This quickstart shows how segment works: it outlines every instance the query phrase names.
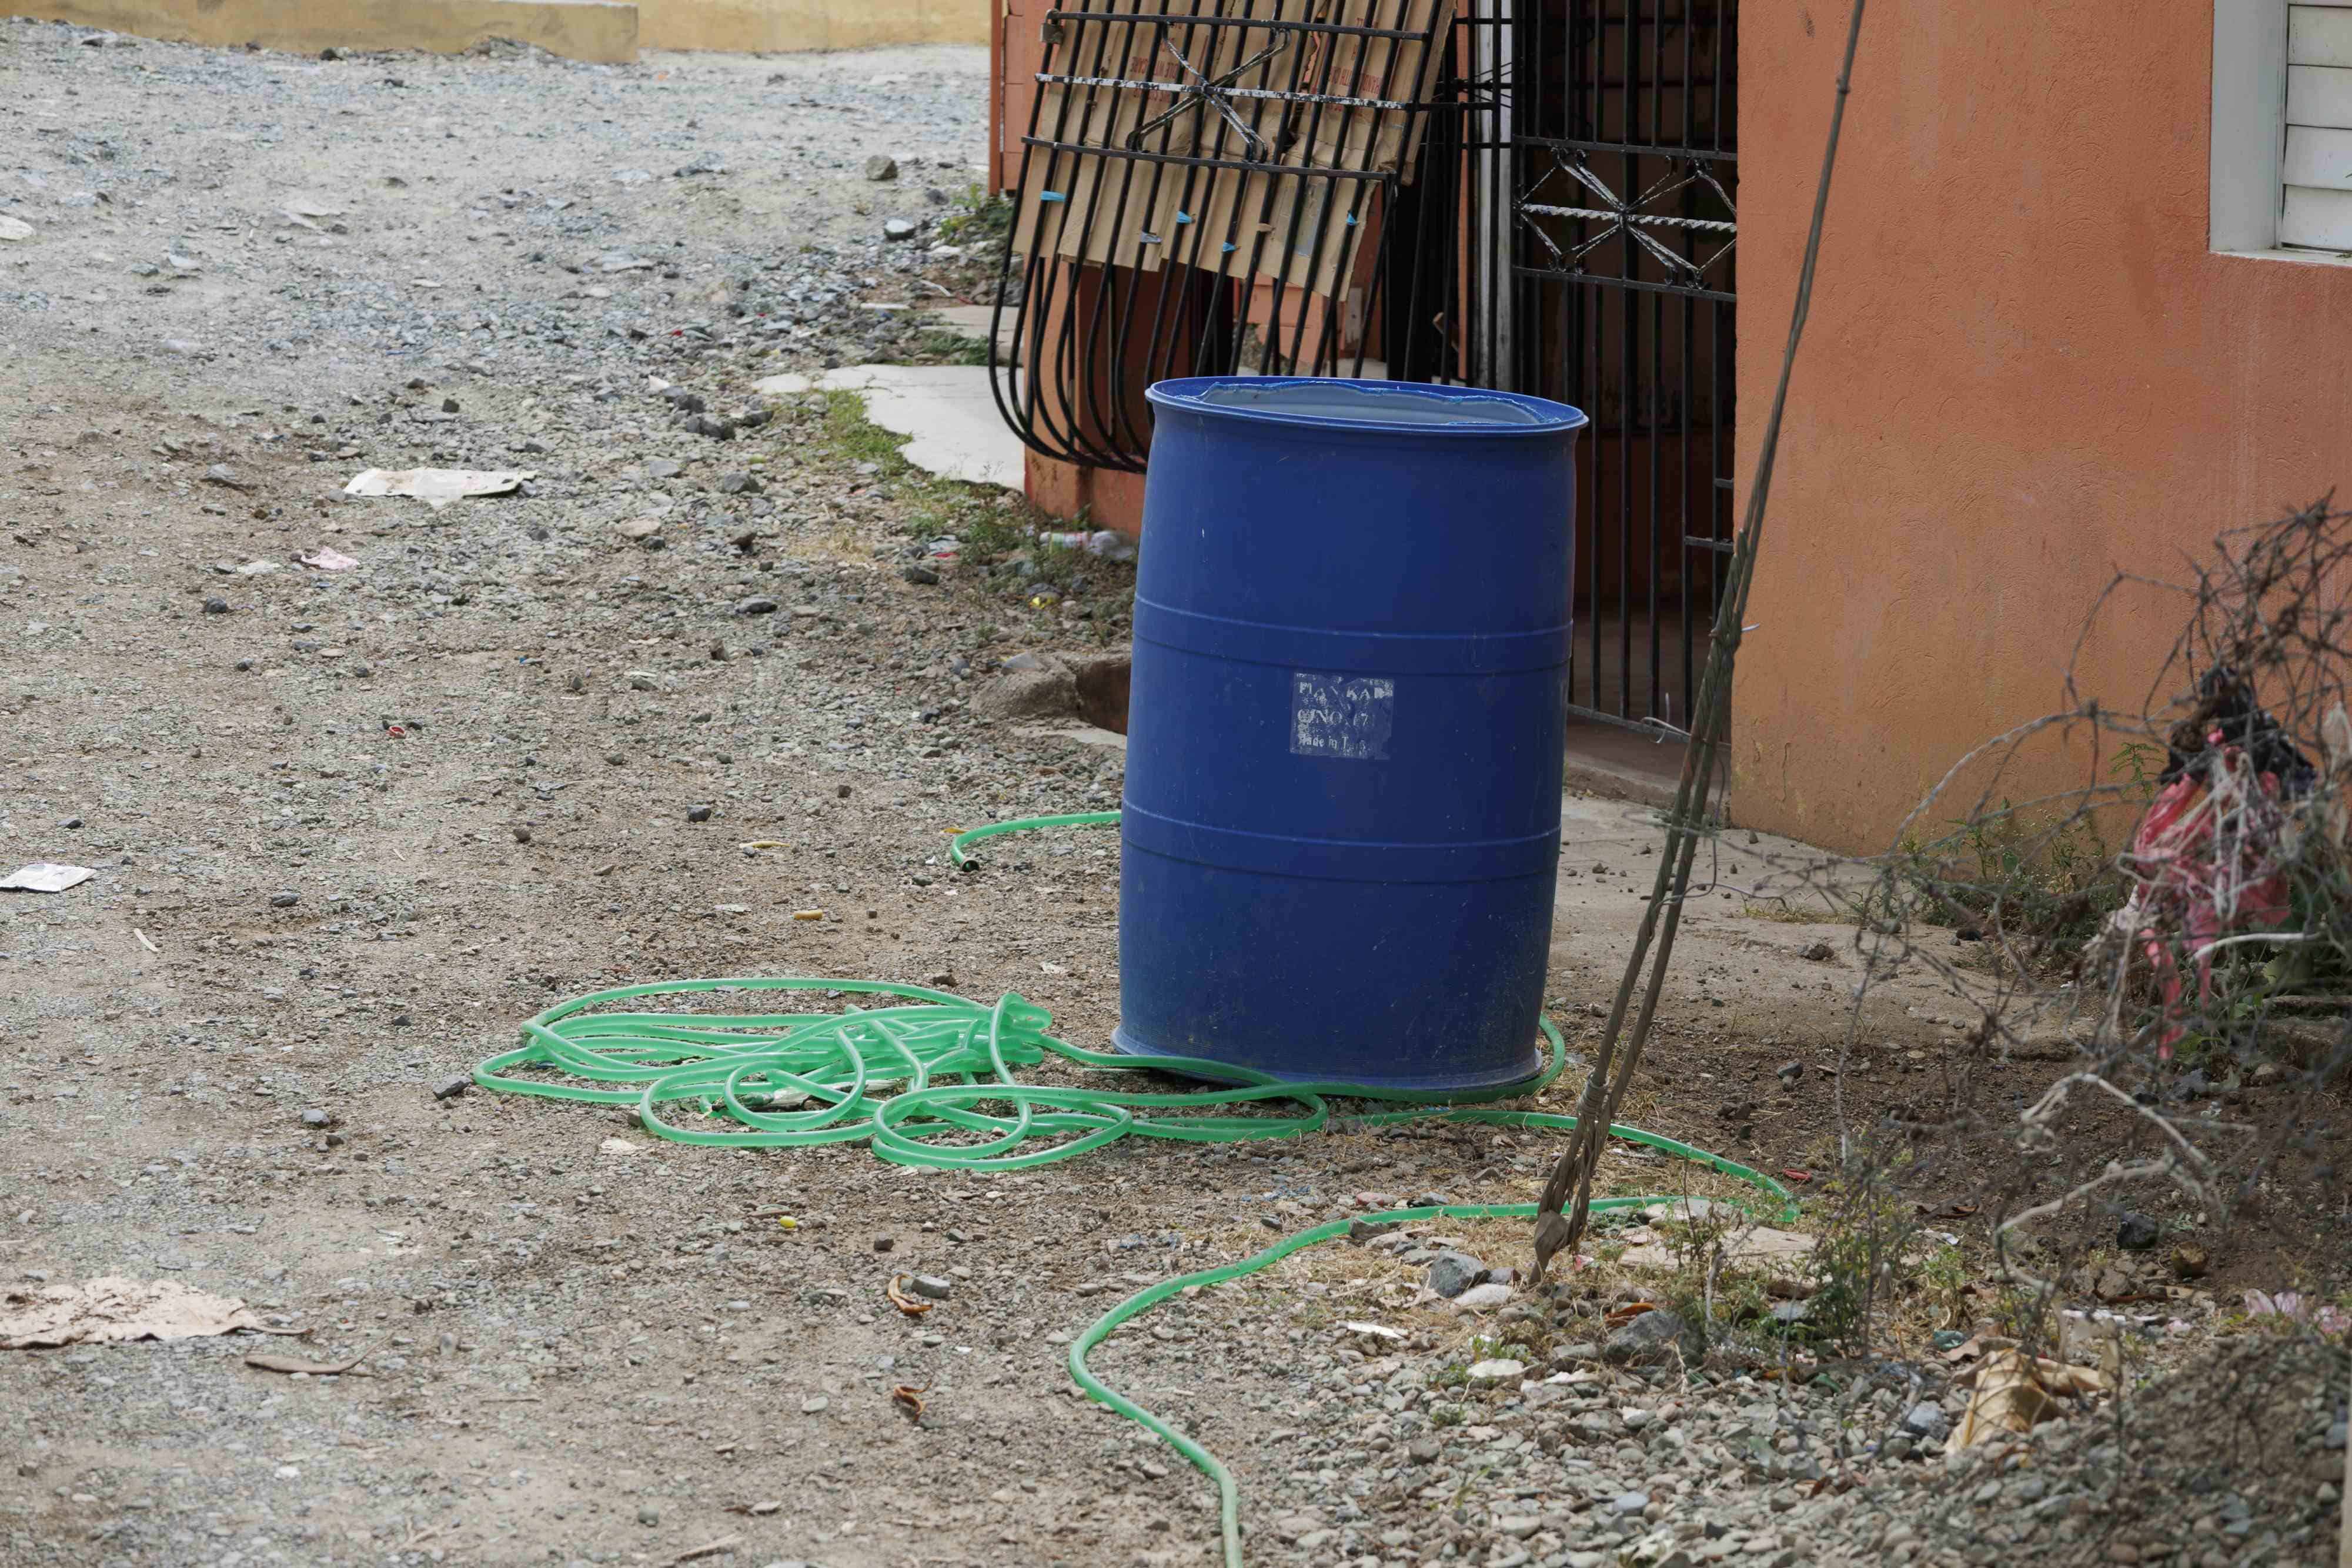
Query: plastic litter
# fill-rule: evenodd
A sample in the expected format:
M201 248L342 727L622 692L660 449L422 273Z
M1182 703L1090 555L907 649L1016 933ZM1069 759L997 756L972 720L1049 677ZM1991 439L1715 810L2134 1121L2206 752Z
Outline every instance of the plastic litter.
M430 469L395 471L370 468L352 478L344 487L346 494L365 497L402 497L422 499L437 511L459 499L509 493L538 476L535 472Z
M54 894L68 890L88 880L95 874L91 869L55 862L35 862L20 868L0 882L0 891L27 891Z
M1077 550L1104 559L1118 561L1129 561L1136 559L1135 544L1124 536L1110 530L1097 530L1091 532L1041 532L1038 537L1043 543L1058 548Z

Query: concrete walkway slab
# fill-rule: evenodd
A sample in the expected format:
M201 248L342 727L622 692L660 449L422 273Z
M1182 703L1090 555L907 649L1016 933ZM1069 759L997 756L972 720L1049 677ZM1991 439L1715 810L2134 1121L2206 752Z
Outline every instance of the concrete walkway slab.
M859 365L825 371L819 379L795 373L771 377L755 383L758 392L788 396L814 390L856 392L864 396L868 419L881 427L909 438L900 449L907 462L941 477L1019 490L1024 480L1024 449L999 413L985 366Z

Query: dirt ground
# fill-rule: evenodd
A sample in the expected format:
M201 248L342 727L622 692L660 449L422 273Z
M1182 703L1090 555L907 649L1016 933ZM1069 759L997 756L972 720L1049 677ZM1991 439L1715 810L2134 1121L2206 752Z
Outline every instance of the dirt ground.
M436 1097L555 998L610 985L724 974L863 976L1040 1001L1065 1039L1098 1048L1117 1018L1116 835L1042 837L965 876L944 864L950 829L1117 803L1117 745L973 716L971 695L1007 655L1121 642L1132 570L1061 561L1046 593L970 544L1026 512L911 475L834 402L762 402L751 382L887 348L898 304L954 294L954 257L930 253L983 152L984 58L962 49L586 68L509 49L458 60L222 54L0 23L0 212L32 227L0 257L0 862L72 862L97 875L63 894L0 894L0 1279L11 1297L103 1276L169 1280L244 1301L303 1339L205 1338L0 1354L0 1563L669 1563L879 1564L1209 1563L1216 1552L1214 1491L1181 1461L1073 1391L1067 1343L1120 1293L1385 1198L1526 1201L1550 1162L1541 1138L1439 1125L1207 1151L1130 1140L1073 1162L987 1179L904 1172L855 1146L751 1153L662 1145L608 1111L468 1092ZM1581 1560L1585 1525L1525 1529L1412 1488L1391 1373L1332 1325L1356 1296L1444 1358L1491 1329L1413 1295L1402 1270L1302 1258L1242 1292L1181 1298L1099 1356L1233 1465L1265 1560L1365 1562ZM1825 1172L1836 1156L1832 1088L1858 975L1851 926L1769 917L1807 852L1737 834L1685 932L1633 1121L1776 1172ZM1575 1046L1591 1039L1643 909L1658 833L1641 807L1567 800L1551 1011ZM1948 1112L1963 1019L1924 979L1874 988L1845 1078L1850 1125ZM1938 1205L1980 1203L2033 1062L1963 1071L1987 1119L1930 1162ZM451 506L339 494L362 467L531 470L520 493ZM2342 1244L2324 1208L2283 1240L2215 1239L2230 1281L2294 1283ZM256 1347L329 1361L369 1350L368 1375L291 1378L242 1364ZM884 1286L908 1271L945 1276L952 1297L919 1320L892 1310ZM1452 1227L1492 1265L1526 1261L1517 1228ZM733 435L698 434L656 382L695 392ZM963 558L902 570L933 531L961 528ZM1678 1178L1627 1157L1610 1180L1637 1188ZM1572 1109L1573 1071L1540 1108ZM1517 1478L1531 1517L1553 1492Z

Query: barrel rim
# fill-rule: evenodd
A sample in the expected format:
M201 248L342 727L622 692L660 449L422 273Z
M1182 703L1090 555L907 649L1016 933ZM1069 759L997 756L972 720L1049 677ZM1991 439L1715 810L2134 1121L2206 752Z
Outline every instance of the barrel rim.
M1377 434L1389 439L1519 436L1554 436L1581 430L1591 422L1583 411L1556 401L1497 390L1399 381L1327 377L1216 376L1168 379L1149 386L1146 397L1158 407L1261 424ZM1350 388L1377 395L1408 390L1419 396L1434 394L1451 401L1507 403L1539 416L1534 423L1468 422L1418 425L1207 402L1202 394L1212 388L1240 386L1269 391L1294 385Z

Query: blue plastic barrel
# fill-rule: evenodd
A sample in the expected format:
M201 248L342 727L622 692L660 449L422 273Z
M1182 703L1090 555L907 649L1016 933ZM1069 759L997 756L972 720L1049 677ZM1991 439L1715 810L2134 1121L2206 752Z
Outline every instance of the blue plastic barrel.
M1574 444L1584 413L1538 398L1469 389L1330 379L1202 378L1158 383L1140 548L1122 841L1120 1051L1200 1057L1289 1078L1434 1090L1507 1083L1535 1072L1559 835L1565 674L1570 645Z

